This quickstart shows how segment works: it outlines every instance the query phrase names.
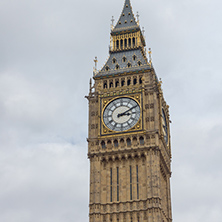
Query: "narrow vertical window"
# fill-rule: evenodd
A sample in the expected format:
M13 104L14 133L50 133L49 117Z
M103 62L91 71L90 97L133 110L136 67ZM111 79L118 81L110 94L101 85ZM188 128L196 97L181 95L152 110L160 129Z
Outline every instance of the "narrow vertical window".
M119 201L119 167L117 167L117 201Z
M130 165L130 200L132 200L132 167Z
M112 168L110 168L110 202L112 202Z
M138 173L139 175L138 171L139 173L138 169L138 165L137 164L136 169L137 183L137 199L139 199L139 176Z

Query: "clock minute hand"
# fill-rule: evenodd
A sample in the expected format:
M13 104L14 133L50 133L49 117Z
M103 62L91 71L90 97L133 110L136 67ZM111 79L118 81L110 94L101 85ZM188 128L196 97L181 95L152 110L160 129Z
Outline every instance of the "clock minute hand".
M133 107L132 107L128 110L124 112L117 115L118 118L124 115L129 115L128 112L132 110L132 109L137 107L137 105Z

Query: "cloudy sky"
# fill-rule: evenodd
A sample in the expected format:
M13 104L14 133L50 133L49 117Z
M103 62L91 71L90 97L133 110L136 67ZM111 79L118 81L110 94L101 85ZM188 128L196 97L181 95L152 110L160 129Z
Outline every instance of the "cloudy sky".
M0 142L0 222L88 222L88 203L89 163L87 159L87 100L83 98L88 92L88 83L92 73L94 56L98 56L100 68L108 58L108 51L111 17L118 19L125 0L88 0L84 1L70 0L0 0ZM172 190L173 221L188 222L221 222L222 214L222 165L221 161L222 153L222 74L221 70L222 48L221 12L222 4L221 0L131 0L134 12L139 11L141 27L145 26L147 46L152 48L153 63L159 78L163 80L164 96L170 106L171 120L172 150L173 154L171 186Z

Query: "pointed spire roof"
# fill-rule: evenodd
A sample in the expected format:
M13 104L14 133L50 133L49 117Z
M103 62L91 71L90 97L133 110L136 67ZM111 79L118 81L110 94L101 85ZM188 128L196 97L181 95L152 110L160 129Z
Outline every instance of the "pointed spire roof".
M130 30L135 29L139 29L139 26L136 21L133 13L131 5L130 0L125 0L124 6L122 12L118 21L116 25L112 31L113 34L117 32Z

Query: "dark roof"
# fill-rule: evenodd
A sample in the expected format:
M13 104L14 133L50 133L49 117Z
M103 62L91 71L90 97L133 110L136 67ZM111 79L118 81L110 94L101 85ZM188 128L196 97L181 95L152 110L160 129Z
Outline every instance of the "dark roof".
M136 21L133 13L131 5L130 0L125 0L125 3L122 12L118 21L116 25L112 31L111 33L114 33L122 31L135 29L139 29L139 26Z
M150 69L150 65L148 64L147 59L145 59L143 54L140 48L132 50L111 53L107 61L103 67L96 75L97 76L103 76L117 74L117 73L130 72L138 71L146 69Z

